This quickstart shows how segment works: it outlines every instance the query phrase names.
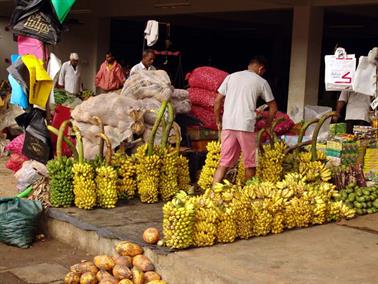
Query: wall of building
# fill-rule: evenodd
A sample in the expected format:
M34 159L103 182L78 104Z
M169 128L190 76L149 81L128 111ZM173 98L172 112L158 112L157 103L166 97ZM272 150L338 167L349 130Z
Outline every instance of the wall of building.
M8 75L8 73L5 69L10 65L4 61L9 60L10 60L10 55L17 52L17 47L16 42L13 41L13 37L11 32L6 32L5 28L8 24L8 19L6 18L0 18L0 80L2 80L7 79Z

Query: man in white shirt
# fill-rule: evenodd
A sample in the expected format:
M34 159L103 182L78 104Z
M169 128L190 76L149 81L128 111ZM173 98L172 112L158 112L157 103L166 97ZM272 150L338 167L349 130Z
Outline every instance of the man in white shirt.
M340 118L340 114L346 104L346 114L345 118L346 126L347 133L353 134L353 129L355 125L370 126L369 120L368 113L370 109L371 98L370 96L361 94L351 91L345 90L341 92L336 108L337 115L332 119L335 123Z
M213 183L221 182L227 170L236 165L241 153L244 159L245 175L246 181L254 176L256 171L256 135L255 131L256 113L256 107L257 99L260 97L268 104L269 108L268 127L270 125L277 111L277 106L270 87L267 81L261 77L266 72L266 60L262 57L256 57L251 60L247 70L234 73L227 76L222 84L219 88L214 107L215 118L219 129L222 129L221 138L222 143L220 163L214 177ZM223 120L221 120L221 113L222 105L224 105Z
M130 72L130 76L131 76L135 73L142 70L156 70L156 69L153 65L153 63L155 59L155 54L153 50L152 49L148 49L143 52L143 54L142 61L131 68Z
M63 64L60 71L59 79L58 83L60 87L64 88L67 93L74 95L78 95L82 89L81 86L79 59L79 57L77 53L71 53L70 56L70 60L64 63Z

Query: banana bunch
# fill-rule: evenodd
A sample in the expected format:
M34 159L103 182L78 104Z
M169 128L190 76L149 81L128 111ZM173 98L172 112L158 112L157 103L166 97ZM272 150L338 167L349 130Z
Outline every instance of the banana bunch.
M219 215L217 226L217 241L221 243L227 243L234 242L234 241L237 237L237 228L234 219L234 215L235 213L233 209L229 207L222 207L218 212L218 217Z
M323 181L329 181L331 178L332 174L331 170L326 167L323 162L319 161L315 161L311 162L309 162L303 163L302 161L299 165L299 173L305 176L308 182L314 182L318 180Z
M234 219L236 224L237 234L241 239L247 239L253 237L253 213L248 195L242 194L240 193L235 195L235 197L231 205L235 213Z
M50 202L53 207L70 207L74 199L73 189L72 182L73 184L72 168L73 160L66 157L61 157L60 159L50 160L47 164L48 173L50 177Z
M162 164L160 175L159 192L163 201L171 200L174 195L179 191L178 182L178 175L177 160L178 154L176 150L171 147L166 148L162 148L162 152L160 157Z
M117 171L118 176L117 187L118 199L130 199L134 198L136 190L137 185L136 180L136 170L135 161L133 157L118 152L113 156L112 161L112 165Z
M276 211L278 212L274 213L272 222L271 227L271 232L274 234L278 234L283 232L285 227L285 216L284 211Z
M102 166L96 169L96 174L97 174L95 179L97 188L97 202L100 207L105 208L115 208L118 201L117 185L117 181L118 177L116 170L111 166Z
M264 144L262 153L259 152L257 170L256 175L263 181L269 181L275 183L282 179L281 178L283 174L283 164L285 157L285 151L287 146L284 142L280 141L276 141L273 146L273 147L269 144Z
M243 154L241 154L240 159L238 163L238 170L236 179L236 183L240 185L244 185L245 181L245 168L243 160Z
M354 217L356 213L354 209L350 208L344 203L341 201L333 201L335 202L330 202L328 208L327 221L330 222L334 221L338 221L343 218L349 219Z
M193 241L195 246L200 247L206 246L210 246L214 244L216 239L216 232L217 228L218 212L211 200L203 197L191 197L190 202L195 206L195 223L193 229Z
M161 162L160 158L156 153L150 156L146 156L145 152L147 148L147 145L143 145L138 148L135 155L137 162L136 166L137 178L137 183L138 191L140 198L143 203L154 203L158 202L159 186L159 182Z
M286 174L283 180L276 183L276 187L280 190L284 190L284 192L282 192L282 196L287 199L293 195L302 195L306 188L306 177L298 173L290 173Z
M188 192L190 189L190 184L191 184L189 168L189 162L187 158L181 155L178 155L177 160L177 181L179 190L184 190L182 191Z
M327 213L327 203L322 197L318 196L314 198L313 210L312 208L313 211L312 216L313 214L312 223L313 224L322 224L326 222L328 220L326 219Z
M269 211L269 204L266 200L256 199L256 200L252 202L252 207L254 219L253 228L253 235L256 236L264 236L270 233L272 226L273 217L271 213Z
M181 191L172 199L173 200L166 203L163 207L163 229L164 239L167 246L171 248L186 248L193 245L193 227L195 220L195 209L193 203L189 202L189 198L185 192Z
M208 153L207 154L204 167L202 169L198 182L198 184L204 191L212 186L213 180L214 175L218 166L220 159L221 146L220 142L218 142L212 141L214 142L209 142L206 147Z
M73 174L73 189L75 197L75 204L78 208L85 209L92 209L96 204L96 185L94 181L94 171L92 167L89 163L85 162L79 162L73 164L72 172Z
M304 198L293 198L290 202L294 209L295 218L296 222L296 227L300 228L304 227L308 227L311 223L312 217L312 208L309 202Z

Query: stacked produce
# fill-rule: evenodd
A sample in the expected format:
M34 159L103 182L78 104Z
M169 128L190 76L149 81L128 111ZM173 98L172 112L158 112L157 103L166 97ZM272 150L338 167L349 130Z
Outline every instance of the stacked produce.
M206 147L207 151L207 155L206 157L205 164L202 170L198 181L198 185L204 190L208 189L212 184L214 175L219 163L220 158L221 146L220 142L218 142L212 141L214 142L209 142Z
M339 195L334 185L330 183L331 171L326 165L325 156L316 150L316 136L324 120L322 118L317 125L311 153L295 151L290 161L285 160L288 150L287 145L280 141L272 142L265 146L259 157L258 172L260 176L248 181L244 187L239 184L234 185L227 181L223 183L212 186L208 184L205 193L198 197L178 197L178 204L172 202L165 207L163 223L167 224L163 233L166 244L173 248L183 248L177 241L176 226L170 226L173 219L181 231L184 227L186 245L201 246L217 243L232 242L237 238L247 239L253 236L264 236L270 233L280 233L287 229L307 227L314 224L322 224L328 222L337 221L343 218L352 218L355 214L355 210L347 206L343 201L337 200ZM177 220L179 214L175 214L176 208L186 208L187 204L194 205L194 213L182 213L182 216L190 217L189 220ZM284 163L293 163L290 167L283 167ZM194 214L194 221L191 219ZM192 231L192 235L187 234Z
M107 144L106 163L101 166L96 168L96 176L95 180L97 188L97 203L100 207L105 208L114 208L116 205L118 200L117 185L118 178L117 171L111 166L112 156L112 149L110 141L104 133L99 134L101 139L105 140L106 144Z
M75 197L75 204L78 208L85 209L91 209L95 207L97 198L96 192L95 175L94 169L90 163L84 161L83 149L82 140L80 132L78 128L74 127L74 130L76 134L78 148L79 150L79 156L78 160L73 165L72 171L73 175L73 189Z
M70 267L70 271L66 275L64 281L65 284L72 284L87 283L94 284L98 283L109 284L167 284L155 270L155 266L149 258L145 256L143 248L136 244L124 241L117 244L115 248L117 255L113 256L103 255L94 256L93 261L83 261Z
M113 155L112 162L112 166L117 170L118 178L117 188L118 198L122 200L123 199L131 199L135 197L137 187L136 178L136 172L135 159L133 156L129 156L122 152L118 152Z
M178 154L175 148L170 147L162 148L162 152L160 156L161 157L162 165L160 175L159 192L161 197L163 201L168 201L172 199L179 190L178 183L178 171L177 162Z
M192 104L191 114L202 122L203 126L206 128L217 130L217 127L213 113L213 111L216 95L217 97L217 90L228 74L221 70L211 67L205 67L207 66L197 68L187 75L187 79L189 83L190 88L188 89L189 93L189 98Z
M370 214L378 212L378 186L360 187L355 183L350 183L347 187L340 191L340 195L339 199L345 203L349 207L355 209L358 215Z

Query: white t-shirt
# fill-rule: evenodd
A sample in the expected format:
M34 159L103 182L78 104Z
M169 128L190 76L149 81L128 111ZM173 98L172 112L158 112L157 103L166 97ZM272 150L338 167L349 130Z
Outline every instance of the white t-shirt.
M64 85L64 90L72 94L77 94L81 91L80 76L80 66L76 66L76 71L73 67L70 62L71 61L68 61L64 63L63 64L60 71L59 80L59 85Z
M220 86L218 90L220 94L225 96L224 109L222 125L223 129L254 132L256 117L256 105L258 97L262 97L265 102L270 102L274 100L274 97L267 81L255 73L247 70L228 75Z
M346 115L345 120L363 120L369 122L368 113L370 108L371 98L370 96L357 93L356 93L352 91L342 91L339 98L339 101L343 101L347 103L346 110Z
M132 67L130 71L130 75L131 75L136 72L143 70L155 70L157 69L153 66L152 65L147 69L143 63L141 62Z

